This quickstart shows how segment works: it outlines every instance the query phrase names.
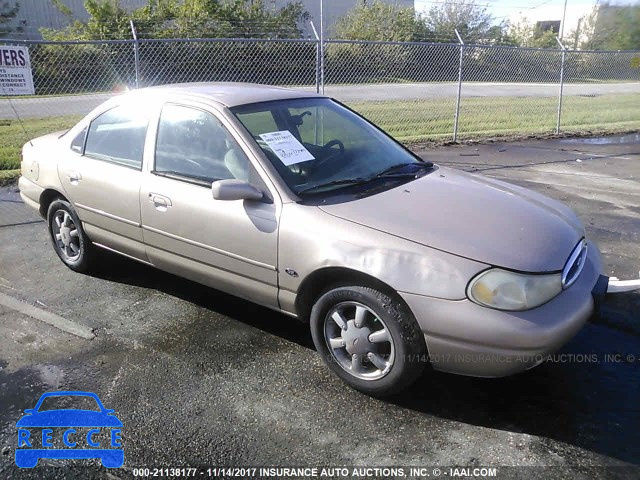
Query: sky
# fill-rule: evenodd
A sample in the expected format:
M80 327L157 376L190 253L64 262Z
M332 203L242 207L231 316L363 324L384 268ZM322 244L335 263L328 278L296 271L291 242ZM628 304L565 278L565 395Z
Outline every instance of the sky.
M524 17L531 23L546 20L562 20L565 0L476 0L477 5L486 6L497 21L507 20L513 23L519 23ZM579 18L591 12L597 0L567 0L567 4L565 28L565 35L576 27ZM417 12L428 11L432 5L441 5L444 0L415 0L415 8Z

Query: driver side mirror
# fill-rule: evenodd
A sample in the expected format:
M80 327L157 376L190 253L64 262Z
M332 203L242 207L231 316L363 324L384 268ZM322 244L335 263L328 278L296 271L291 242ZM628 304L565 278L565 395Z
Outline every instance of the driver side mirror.
M223 200L227 201L236 200L262 200L264 196L263 192L246 181L234 179L227 179L213 182L212 185L212 190L213 198L217 200Z

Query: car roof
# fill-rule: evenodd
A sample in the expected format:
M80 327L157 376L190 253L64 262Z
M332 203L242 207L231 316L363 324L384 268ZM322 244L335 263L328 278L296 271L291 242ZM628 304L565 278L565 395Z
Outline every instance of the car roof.
M173 84L143 88L131 92L132 95L176 95L205 98L228 107L275 100L298 98L323 97L312 91L306 91L260 84L223 82L203 82L201 83L191 83Z

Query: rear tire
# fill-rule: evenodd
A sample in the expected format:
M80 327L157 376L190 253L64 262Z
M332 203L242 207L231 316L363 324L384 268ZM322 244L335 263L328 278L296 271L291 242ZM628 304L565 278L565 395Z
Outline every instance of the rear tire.
M84 273L89 271L93 267L95 254L95 249L84 231L80 220L72 205L64 199L57 199L52 202L48 208L47 217L48 225L50 236L55 252L65 265L74 271Z
M311 312L311 331L315 347L332 372L353 388L370 395L380 397L396 394L413 383L422 372L427 361L427 350L423 335L414 317L407 307L384 293L368 287L358 286L348 286L333 289L323 294L315 303Z

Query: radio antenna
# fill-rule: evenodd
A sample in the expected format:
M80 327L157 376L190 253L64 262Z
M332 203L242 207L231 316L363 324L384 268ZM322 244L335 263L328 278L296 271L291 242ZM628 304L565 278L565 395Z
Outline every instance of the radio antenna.
M27 140L32 147L33 145L31 139L25 127L23 122L18 113L18 112L13 103L10 95L8 95L4 86L0 82L0 85L2 88L3 93L16 117L24 133Z

